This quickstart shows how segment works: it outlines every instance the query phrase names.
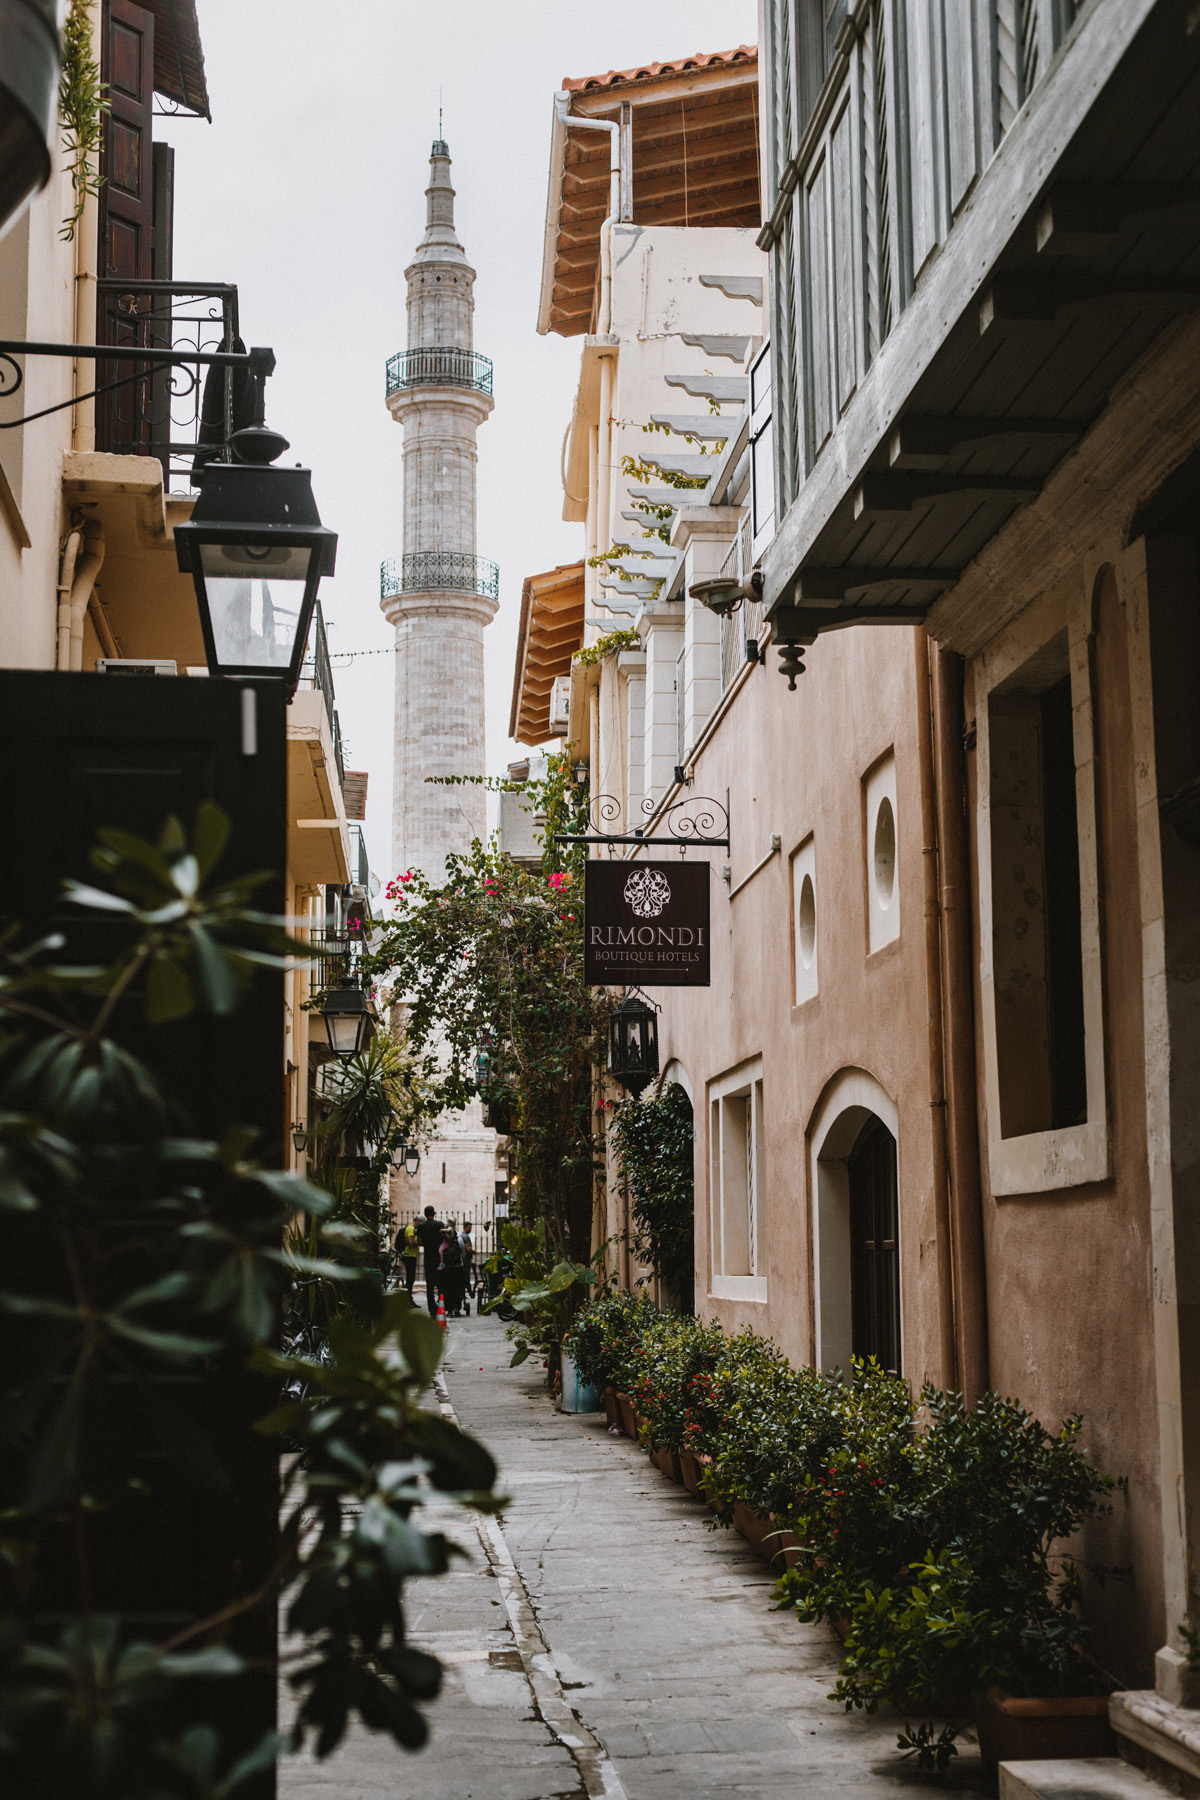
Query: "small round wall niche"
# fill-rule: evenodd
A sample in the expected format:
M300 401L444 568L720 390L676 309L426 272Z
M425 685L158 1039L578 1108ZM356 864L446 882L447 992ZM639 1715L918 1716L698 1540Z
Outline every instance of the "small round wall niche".
M880 801L875 820L873 848L873 864L875 891L879 906L885 910L890 906L894 889L896 842L894 814L890 798L885 794Z
M803 878L798 911L798 944L801 960L805 969L811 968L814 960L816 930L815 897L811 876L807 874Z

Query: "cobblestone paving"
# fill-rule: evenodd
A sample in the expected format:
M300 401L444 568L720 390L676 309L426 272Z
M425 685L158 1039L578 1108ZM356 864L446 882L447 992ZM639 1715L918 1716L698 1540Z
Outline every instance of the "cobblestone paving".
M897 1720L845 1714L828 1700L838 1657L832 1634L770 1609L771 1576L733 1532L706 1530L706 1509L661 1474L628 1440L609 1437L601 1414L575 1418L552 1410L536 1366L510 1370L502 1326L492 1319L454 1321L446 1369L447 1394L462 1424L486 1441L500 1462L502 1487L512 1498L500 1530L480 1535L464 1520L453 1527L470 1558L451 1576L410 1587L413 1637L448 1664L443 1693L431 1711L431 1742L417 1757L400 1753L385 1738L357 1730L325 1765L292 1757L281 1772L280 1800L553 1800L594 1794L613 1800L783 1800L784 1796L861 1800L930 1790L894 1753ZM943 1791L986 1791L971 1743Z

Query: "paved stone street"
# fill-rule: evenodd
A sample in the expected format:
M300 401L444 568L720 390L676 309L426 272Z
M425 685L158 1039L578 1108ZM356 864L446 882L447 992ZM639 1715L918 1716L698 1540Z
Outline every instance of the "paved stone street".
M447 1663L447 1681L432 1714L431 1742L417 1757L401 1753L385 1738L357 1729L328 1764L290 1758L280 1775L283 1800L551 1800L588 1794L642 1800L737 1795L752 1800L801 1795L853 1800L919 1792L927 1786L895 1754L896 1719L847 1716L828 1700L837 1662L833 1635L770 1609L770 1573L733 1532L706 1530L706 1509L663 1476L627 1439L609 1437L601 1414L577 1418L554 1411L543 1388L540 1364L510 1370L503 1327L491 1318L453 1321L443 1402L493 1449L511 1504L500 1526L457 1522L453 1532L470 1556L455 1575L410 1587L412 1633ZM966 1744L948 1786L976 1792L984 1787L972 1745Z

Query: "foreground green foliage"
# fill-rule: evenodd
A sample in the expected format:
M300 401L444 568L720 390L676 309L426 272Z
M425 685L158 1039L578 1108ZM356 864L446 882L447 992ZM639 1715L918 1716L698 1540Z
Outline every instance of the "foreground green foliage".
M719 1326L657 1312L644 1297L611 1293L579 1313L566 1342L585 1380L626 1391L645 1420L650 1446L690 1451L704 1460L706 1494L725 1522L739 1502L796 1537L795 1564L779 1581L778 1598L806 1621L830 1620L845 1634L836 1700L871 1711L884 1702L906 1711L951 1714L968 1709L972 1691L995 1682L1020 1695L1103 1693L1114 1684L1092 1655L1083 1602L1085 1576L1096 1582L1126 1574L1074 1553L1081 1529L1112 1510L1109 1496L1121 1484L1095 1470L1080 1449L1078 1417L1050 1432L1021 1404L989 1392L970 1408L959 1395L926 1385L915 1404L906 1382L870 1363L855 1362L848 1377L791 1366L772 1343L748 1331L726 1337ZM917 1725L901 1742L923 1767L945 1767L954 1736Z
M221 1144L192 1139L151 1072L109 1033L138 995L152 1020L232 1010L258 965L282 963L291 947L276 922L250 909L255 881L211 882L228 828L217 809L202 806L190 844L173 820L156 846L110 831L92 860L110 887L70 886L73 899L121 926L121 947L105 967L56 967L59 939L20 949L11 930L0 945L0 1203L5 1235L0 1309L0 1788L38 1800L225 1800L273 1763L280 1738L245 1739L272 1648L278 1598L300 1643L298 1744L312 1733L319 1756L335 1748L353 1714L412 1748L426 1735L419 1705L437 1690L438 1665L404 1642L403 1581L445 1568L450 1547L414 1522L428 1484L472 1505L491 1504L495 1470L487 1451L419 1403L442 1352L442 1334L402 1296L387 1298L352 1225L330 1223L334 1203L326 1192L256 1163L249 1135L231 1123ZM177 1530L173 1570L189 1567L188 1521L228 1516L232 1543L241 1545L246 1503L266 1502L256 1524L275 1557L250 1583L231 1554L225 1578L200 1581L213 1610L165 1623L155 1563ZM279 1312L298 1283L354 1299L331 1308L325 1357L284 1357L277 1348ZM272 1469L289 1446L286 1524L276 1528ZM285 1227L300 1219L299 1241L284 1248ZM252 1495L236 1485L256 1465Z

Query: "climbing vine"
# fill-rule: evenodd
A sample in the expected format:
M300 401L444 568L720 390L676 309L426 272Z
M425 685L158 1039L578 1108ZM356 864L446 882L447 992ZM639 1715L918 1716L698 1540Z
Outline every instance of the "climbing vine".
M637 630L621 628L603 635L592 644L575 652L573 660L580 667L593 667L609 656L624 650L636 650L641 648L641 640Z
M98 194L103 180L98 171L103 115L111 110L105 84L101 84L99 64L93 55L93 43L87 0L72 0L62 36L62 62L59 89L59 106L63 131L63 151L67 158L75 200L73 210L61 224L59 237L72 243L88 196Z
M646 1101L632 1100L615 1106L610 1131L630 1193L635 1234L633 1247L675 1297L680 1311L691 1312L693 1303L694 1236L694 1126L691 1102L682 1087L671 1083L657 1096Z

